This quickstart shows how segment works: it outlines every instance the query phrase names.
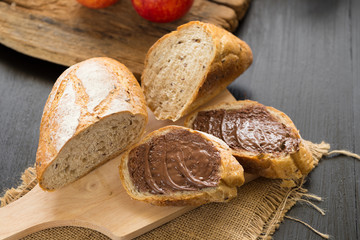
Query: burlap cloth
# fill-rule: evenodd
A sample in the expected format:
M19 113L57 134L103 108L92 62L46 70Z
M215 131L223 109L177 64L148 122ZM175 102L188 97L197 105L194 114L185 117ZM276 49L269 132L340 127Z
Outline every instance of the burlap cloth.
M193 210L137 238L138 239L251 239L271 239L271 236L282 221L286 213L298 200L302 199L317 198L309 193L303 188L304 178L296 182L290 181L272 180L259 178L239 188L238 197L228 203L213 203L204 205ZM90 229L79 227L68 226L47 229L31 234L22 239L28 240L33 239L108 239L108 237L96 231ZM9 189L1 200L1 207L21 197L33 188L37 183L35 177L35 172L33 168L28 168L22 176L23 184L16 189ZM315 164L317 165L322 156L329 154L330 145L326 143L316 144L306 141L312 152ZM327 238L329 236L319 234L323 237ZM342 153L334 151L330 153Z

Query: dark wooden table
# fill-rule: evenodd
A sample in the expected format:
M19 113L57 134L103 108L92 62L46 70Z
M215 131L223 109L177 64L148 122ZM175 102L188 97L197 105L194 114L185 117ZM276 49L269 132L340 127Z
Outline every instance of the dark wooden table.
M279 0L265 1L255 0L236 34L252 47L254 55L253 65L248 71L228 87L237 99L251 99L282 110L292 118L303 138L317 143L323 140L331 144L333 149L346 149L360 154L360 1L356 0L343 1L339 0ZM28 167L34 164L38 138L38 130L44 104L55 80L64 71L65 67L31 58L0 45L0 193L10 187L16 187L20 182L21 173ZM319 203L320 207L326 209L326 215L322 216L312 208L298 203L288 214L306 222L322 232L328 233L336 239L360 239L360 161L341 156L331 158L325 158L310 175L306 184L308 191L324 198L323 202ZM321 239L317 235L301 224L286 219L274 236L275 239Z

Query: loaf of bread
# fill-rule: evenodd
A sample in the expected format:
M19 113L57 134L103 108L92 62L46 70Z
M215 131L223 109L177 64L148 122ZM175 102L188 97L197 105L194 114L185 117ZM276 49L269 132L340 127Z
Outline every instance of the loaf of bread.
M46 103L41 121L39 145L36 156L36 168L40 187L48 191L52 191L76 180L96 167L117 155L138 141L143 133L147 122L147 111L144 97L141 88L132 73L122 64L110 58L92 58L70 67L57 79Z
M141 83L145 96L147 104L154 114L157 119L168 119L175 121L203 104L215 96L234 80L250 66L252 62L252 52L250 48L246 43L227 31L214 25L195 21L178 27L177 31L172 32L164 36L153 45L148 52L145 61L145 66L141 79Z
M185 126L211 134L223 140L229 145L233 152L233 154L244 168L245 172L256 174L268 178L297 179L309 173L314 167L312 155L308 148L302 140L297 129L289 117L285 114L274 108L265 106L254 101L247 100L225 103L201 109L187 117L185 121Z
M229 200L237 195L237 186L241 186L244 182L243 168L241 166L232 155L228 146L221 140L213 136L187 128L178 126L167 126L151 133L135 146L123 154L119 169L122 182L124 187L129 195L134 199L148 202L155 205L171 205L175 206L184 205L199 205L210 202L221 202Z

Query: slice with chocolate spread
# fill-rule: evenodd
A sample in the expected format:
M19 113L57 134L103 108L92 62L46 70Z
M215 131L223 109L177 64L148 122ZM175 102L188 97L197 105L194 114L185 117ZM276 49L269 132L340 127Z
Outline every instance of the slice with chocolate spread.
M247 172L270 178L296 179L308 174L313 169L314 165L311 154L307 147L303 142L296 127L287 115L271 107L267 107L254 101L247 100L227 103L201 109L188 117L185 122L185 126L193 129L211 134L223 140L232 150L234 155Z
M124 186L126 190L132 198L148 202L157 205L199 205L210 202L221 202L229 200L237 195L237 187L242 185L244 181L243 168L232 155L230 148L222 141L210 135L179 126L169 126L160 129L150 134L138 144L123 155L120 167L120 175Z

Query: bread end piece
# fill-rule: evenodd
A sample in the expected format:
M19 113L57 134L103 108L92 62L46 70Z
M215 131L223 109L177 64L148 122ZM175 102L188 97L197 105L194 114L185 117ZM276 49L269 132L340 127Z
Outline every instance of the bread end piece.
M177 126L167 126L151 133L147 136L138 144L123 154L119 170L121 180L124 187L132 199L143 201L160 206L180 206L189 205L196 206L211 202L225 202L237 196L237 187L243 185L245 181L242 167L231 154L231 150L229 148L223 141L208 134ZM221 159L219 168L220 172L220 181L216 187L209 187L194 191L178 191L170 194L158 195L149 193L139 192L131 179L128 168L129 154L133 148L149 141L153 138L178 129L184 129L189 132L202 135L201 137L211 142L219 152Z
M164 36L153 45L148 52L145 61L145 65L142 77L142 86L149 108L153 111L156 118L160 120L168 119L175 121L210 100L224 89L250 66L253 58L251 49L246 43L227 31L214 25L197 21L193 21L181 26L175 31Z

